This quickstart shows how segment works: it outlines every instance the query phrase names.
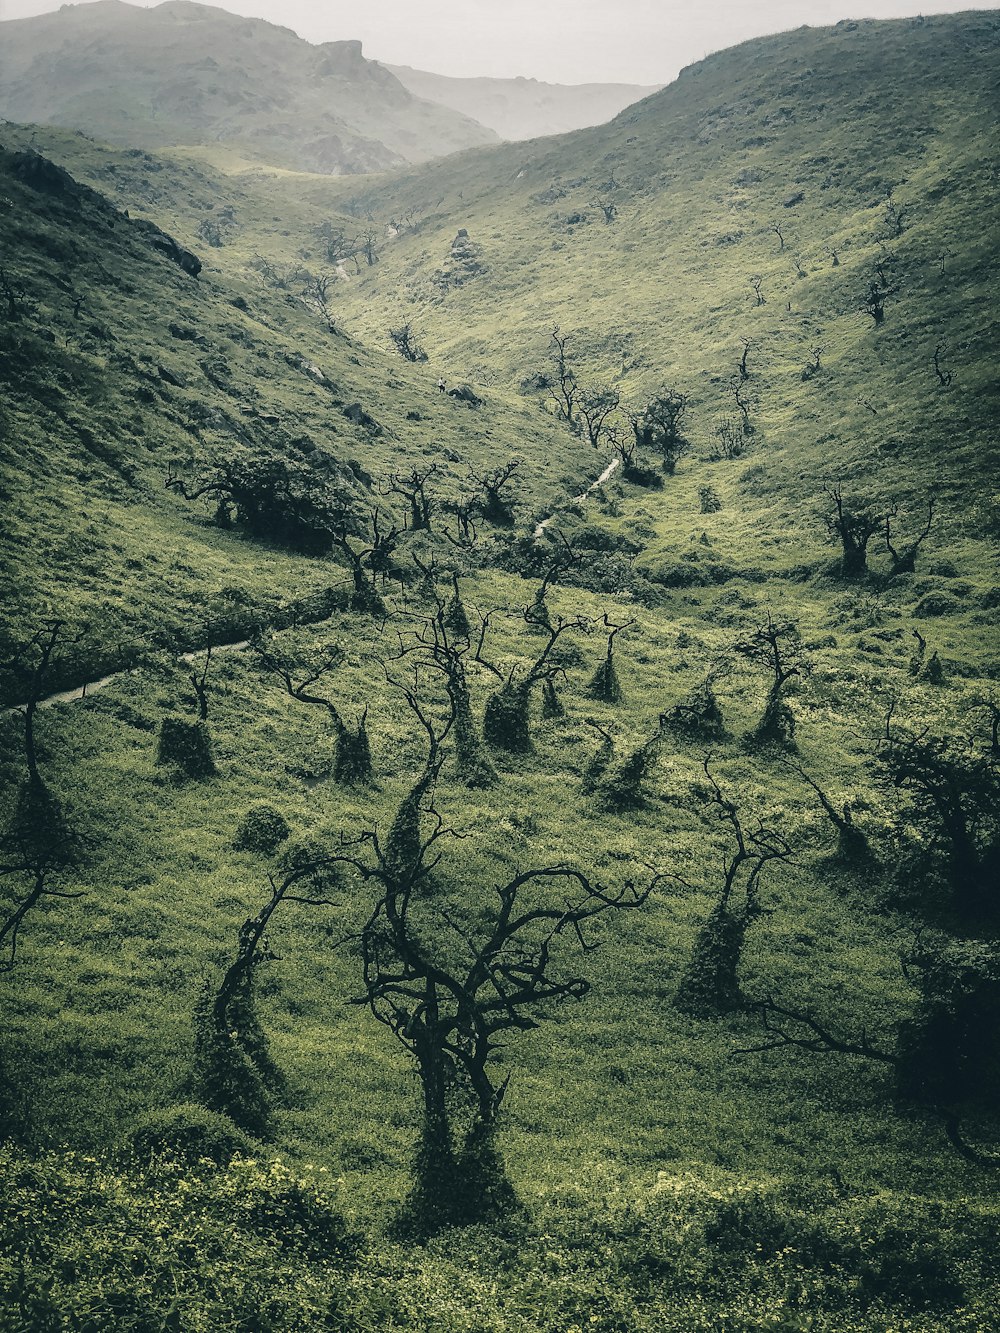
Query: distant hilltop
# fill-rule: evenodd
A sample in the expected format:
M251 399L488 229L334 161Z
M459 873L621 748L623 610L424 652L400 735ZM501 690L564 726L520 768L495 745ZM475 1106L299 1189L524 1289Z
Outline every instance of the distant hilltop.
M469 117L496 132L504 140L515 141L568 132L605 123L625 108L660 90L661 85L649 86L612 83L592 83L576 85L552 84L522 77L505 79L491 78L452 78L402 66L386 65L387 69L414 95L437 103Z
M311 45L287 28L181 0L146 9L112 0L100 0L36 17L3 22L0 43L0 116L17 121L60 125L115 142L152 150L170 146L225 145L252 160L330 175L380 171L496 141L496 134L456 111L420 100L384 67L365 58L358 40Z
M35 17L3 22L0 43L0 117L19 122L58 125L113 142L150 150L176 146L224 148L251 162L332 175L379 172L506 139L530 138L600 123L652 90L624 85L556 86L523 79L453 79L367 60L358 39L312 45L285 27L184 0L170 0L149 10L113 0L96 0Z

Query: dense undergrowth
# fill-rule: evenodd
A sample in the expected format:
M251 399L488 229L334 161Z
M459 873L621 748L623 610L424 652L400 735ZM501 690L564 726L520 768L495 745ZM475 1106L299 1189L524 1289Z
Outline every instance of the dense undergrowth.
M112 151L66 133L3 127L0 187L5 700L13 704L128 667L85 699L38 709L27 750L22 712L0 716L3 851L37 867L39 823L66 852L43 860L48 896L26 918L3 986L7 1205L0 1240L8 1289L3 1328L670 1329L981 1329L995 1325L994 1196L986 1155L996 1114L996 916L989 887L997 851L995 398L985 154L995 120L996 20L980 16L779 38L715 57L609 127L556 141L467 155L368 187L287 176L223 176L207 163ZM585 978L576 1003L543 1003L491 1058L504 1088L495 1144L513 1195L505 1216L414 1240L412 1168L422 1138L417 1062L365 1006L364 929L378 886L345 860L432 830L436 814L451 831L417 901L416 941L453 960L489 926L498 887L532 867L574 867L610 892L660 873L640 907L594 921L586 953L558 940L559 975ZM581 386L612 385L635 414L668 385L685 396L684 446L673 471L644 455L650 488L620 470L584 502L571 501L608 461L554 412L550 336L560 324ZM279 903L211 1047L200 1024L251 923L283 880L314 864L327 877ZM321 224L356 225L359 208L380 227L377 262L358 261L317 306ZM193 1104L265 1088L251 1139ZM205 262L197 279L117 210L144 211ZM457 677L426 657L432 627L460 646L466 701L459 726ZM932 770L956 788L968 846L926 786ZM875 264L889 252L882 323L860 311ZM222 246L199 247L193 219L227 208ZM401 358L387 335L409 319L429 362ZM114 199L108 205L30 154L32 145ZM427 736L408 691L437 737L455 716L430 782ZM60 640L41 682L31 672L54 620ZM613 172L618 215L607 224L593 202ZM471 385L479 405L438 391L437 376ZM520 458L496 504L486 480ZM751 851L729 880L738 830ZM750 395L747 433L731 378ZM867 524L862 568L845 569ZM750 884L755 847L772 857Z

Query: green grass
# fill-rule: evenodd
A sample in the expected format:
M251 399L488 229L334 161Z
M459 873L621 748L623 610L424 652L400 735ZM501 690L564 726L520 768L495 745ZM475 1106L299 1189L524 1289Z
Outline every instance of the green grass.
M830 868L833 830L786 757L744 744L764 705L767 679L732 652L733 641L771 614L796 620L813 670L791 692L800 762L889 857L901 802L877 784L870 759L891 698L901 717L942 732L968 727L996 688L996 563L993 210L984 175L995 119L996 19L977 16L783 36L715 57L610 126L558 140L463 155L405 176L349 185L381 222L423 202L419 225L385 242L377 265L335 287L336 336L300 301L302 276L268 286L253 258L320 269L315 227L331 216L353 225L345 183L286 175L227 175L192 159L138 159L56 131L4 128L2 262L27 291L17 320L2 322L8 644L54 613L87 630L67 681L136 648L139 665L91 697L40 714L41 768L89 841L72 902L54 900L26 922L18 969L4 980L9 1121L31 1152L68 1146L103 1158L148 1111L188 1099L194 999L230 957L241 922L264 901L274 863L232 847L239 819L260 801L278 808L298 839L336 839L388 821L424 762L420 735L377 661L429 606L394 593L385 631L334 599L322 624L288 630L289 605L348 581L336 559L302 557L212 525L210 510L163 489L167 466L223 449L243 431L281 453L301 437L381 478L435 460L437 496L462 495L468 474L518 455L518 539L544 514L591 547L549 599L553 613L637 621L615 644L624 704L596 704L584 691L606 648L601 626L577 635L561 689L566 718L532 722L533 754L496 758L499 788L469 793L446 766L435 801L464 839L446 845L439 893L473 920L513 869L566 861L614 884L650 865L671 874L643 910L603 922L600 949L572 961L594 988L509 1044L502 1150L529 1217L519 1241L470 1233L410 1253L385 1233L406 1188L419 1119L419 1086L404 1052L359 1004L359 961L337 943L364 914L368 890L345 878L330 909L282 908L260 983L262 1017L291 1093L277 1114L275 1150L298 1172L315 1163L342 1179L339 1201L370 1240L355 1277L320 1275L329 1327L421 1329L966 1329L991 1327L990 1274L976 1239L992 1215L991 1181L950 1149L937 1117L893 1102L889 1071L867 1061L787 1049L763 1052L754 1018L687 1019L671 1003L693 943L718 894L723 843L705 801L703 744L668 740L646 782L646 807L618 817L579 790L601 723L626 755L712 667L728 733L714 746L713 771L744 812L781 827L797 854L767 878L741 969L744 989L810 1009L836 1032L887 1044L917 996L899 963L918 925L877 883ZM332 688L348 719L368 705L376 780L371 790L336 787L322 711L296 703L263 679L247 652L220 655L209 678L218 778L180 785L153 762L160 718L193 707L171 651L242 634L254 615L278 624L280 643L341 642L347 655ZM544 366L552 323L573 334L581 380L612 379L628 334L622 392L637 404L667 381L689 394L691 453L658 492L611 481L581 507L566 504L604 464L520 381ZM195 248L196 218L230 203L238 225L195 284L94 203L60 204L17 179L11 154L32 137L43 152ZM519 617L538 583L519 576L526 550L485 526L475 552L409 533L402 545L461 573L466 607L503 607L487 646L504 669L532 660L540 642ZM892 579L876 537L866 581L838 581L822 523L825 484L840 481L846 494L895 498L903 534L917 530L932 492L940 515L911 575ZM743 335L751 338L756 431L741 459L709 461ZM899 284L879 329L857 311L885 222L884 185L907 211L894 250ZM460 225L483 246L487 272L443 295L432 279ZM613 167L623 195L619 221L567 228L551 215L584 209ZM11 807L22 775L17 716L0 717L0 803ZM414 367L392 354L386 330L409 318L432 360ZM946 665L940 687L908 674L915 627ZM99 1197L144 1200L148 1182L106 1162ZM937 1271L920 1245L936 1248L965 1294L919 1296ZM472 383L486 401L474 411L436 392L437 375ZM340 409L357 400L384 425L378 436L351 426ZM305 1296L293 1292L273 1328L302 1326ZM753 1218L745 1235L719 1202L747 1196ZM336 386L323 390L285 358L300 352ZM558 177L582 181L553 203L531 202ZM476 718L496 682L482 669L472 679ZM939 339L954 381L940 387L929 364ZM725 507L701 515L698 490L709 483ZM596 551L625 537L635 564ZM823 347L821 372L801 378L812 347ZM761 273L767 306L754 306L751 274ZM169 323L193 328L204 344L170 335ZM788 221L784 253L769 225Z

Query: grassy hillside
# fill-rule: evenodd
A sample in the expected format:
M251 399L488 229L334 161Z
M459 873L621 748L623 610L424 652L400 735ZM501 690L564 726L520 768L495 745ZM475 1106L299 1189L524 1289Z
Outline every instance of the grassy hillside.
M54 13L3 23L0 48L0 113L9 119L67 126L135 147L224 144L248 160L334 174L367 172L418 161L495 139L495 135L463 114L413 96L387 69L363 57L360 42L348 41L311 45L286 28L230 14L223 9L176 0L146 9L112 0L65 7Z
M47 882L57 891L24 917L15 966L4 973L3 1103L10 1216L0 1237L10 1327L493 1330L981 1330L996 1325L995 1181L983 1158L996 1132L996 915L988 882L1000 837L996 768L996 556L993 197L987 188L1000 25L990 16L794 33L714 57L609 126L541 144L477 151L404 175L347 184L106 148L68 132L5 126L0 183L5 701L19 702L127 665L99 690L37 711L35 765L76 840L46 807ZM450 831L425 851L442 857L412 895L413 948L454 971L497 923L497 889L529 869L576 870L611 899L651 885L639 906L554 935L546 966L580 1003L539 1002L490 1060L504 1102L493 1139L515 1196L472 1226L400 1230L427 1126L411 1043L426 1005L391 1032L365 1004L365 961L388 947L389 917L364 934L381 889L373 857L437 826ZM241 935L285 876L308 863L323 869L274 911L246 993L258 1026L233 1009L229 1054L252 1028L282 1073L252 1142L187 1103L217 1104L196 1053L198 996L217 994ZM573 501L609 459L554 410L549 335L558 323L581 387L612 386L636 415L666 385L687 396L683 451L672 473L640 439L641 484L619 469L585 501ZM254 527L248 505L178 493L247 455L317 487L328 546L305 553L295 525ZM29 886L32 783L22 713L0 716L3 851L25 864L3 880L10 904ZM479 786L459 764L457 724L423 788L429 745L455 707L426 648L436 631L464 652L473 732L497 780ZM976 856L957 874L953 840L899 759L930 754L959 787ZM544 619L565 628L529 704L529 749L505 748L496 699L503 678L523 682L548 640ZM870 531L867 568L846 576L830 487ZM734 821L771 859L719 905L738 844ZM742 928L726 1003L690 1000ZM508 524L475 480L516 457ZM346 783L337 764L364 718L372 778ZM576 900L558 876L525 886L525 903L559 913ZM401 528L385 579L372 564L372 514ZM170 731L211 743L214 772L184 771ZM405 478L431 466L429 531L414 524ZM761 635L771 627L795 670L775 693ZM469 1085L456 1073L447 1098L455 1130L468 1122ZM54 617L66 621L44 680L30 680ZM204 264L184 267L143 220L155 221ZM506 982L528 985L530 953L502 953ZM859 313L879 262L883 320ZM406 326L428 360L401 357L389 332ZM933 519L908 571L892 559L919 537L933 499ZM608 632L630 621L613 642L620 696L607 686ZM471 388L479 406L438 391L437 379ZM260 650L203 651L258 635ZM471 628L456 628L453 575ZM536 598L570 542L576 555ZM976 869L984 897L962 897Z

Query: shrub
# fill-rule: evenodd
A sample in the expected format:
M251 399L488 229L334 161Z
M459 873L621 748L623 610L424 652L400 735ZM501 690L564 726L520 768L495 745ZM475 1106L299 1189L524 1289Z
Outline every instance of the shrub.
M248 809L240 821L233 842L234 849L245 851L257 852L267 856L273 855L277 849L290 835L289 825L279 811L267 803L258 803Z
M183 1103L172 1107L151 1111L142 1116L125 1138L125 1145L139 1161L149 1162L160 1156L167 1156L191 1163L207 1160L219 1166L227 1165L236 1155L252 1156L255 1146L251 1138L237 1127L228 1117L192 1103Z
M192 721L174 716L166 716L161 723L156 754L156 763L160 765L171 765L183 775L193 778L213 776L217 771L214 759L210 734L207 725L201 720Z

